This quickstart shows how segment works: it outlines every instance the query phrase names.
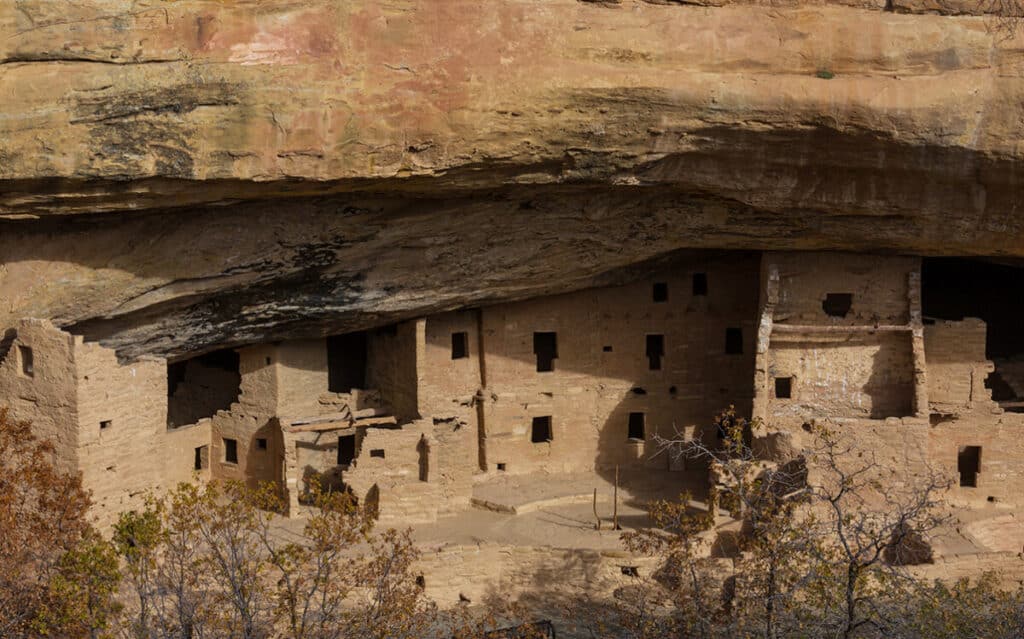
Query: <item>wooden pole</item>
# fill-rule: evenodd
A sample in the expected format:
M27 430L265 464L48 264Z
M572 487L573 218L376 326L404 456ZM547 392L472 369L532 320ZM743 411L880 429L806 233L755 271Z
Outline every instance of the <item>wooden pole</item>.
M619 477L619 466L615 465L615 478L613 498L613 530L619 530L621 529L619 525L617 515L618 499Z
M597 511L597 488L595 488L593 495L593 510L596 521L596 530L601 531L601 519Z

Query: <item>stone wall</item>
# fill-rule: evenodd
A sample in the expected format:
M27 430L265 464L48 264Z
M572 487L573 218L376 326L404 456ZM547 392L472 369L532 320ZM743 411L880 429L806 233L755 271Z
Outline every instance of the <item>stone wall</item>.
M979 319L969 318L962 321L937 321L924 327L925 348L928 371L928 395L933 411L957 411L972 407L976 404L991 404L991 392L983 386L985 378L995 369L986 356L986 323Z
M732 403L748 412L752 395L754 335L757 298L757 259L740 254L725 259L696 263L689 269L671 272L626 286L600 289L483 308L485 379L483 418L487 469L519 473L535 471L566 472L622 465L668 465L665 457L651 459L653 434L693 433L709 424L714 412ZM539 332L555 332L558 352L551 372L538 372L533 336ZM551 417L551 441L531 442L534 417ZM629 438L630 413L643 413L643 437ZM738 330L737 353L727 353L727 330ZM663 346L661 354L650 350Z
M919 260L915 258L870 256L838 253L765 253L762 260L762 296L755 387L759 397L757 413L777 426L793 426L814 418L886 418L918 415L919 388L923 383L923 353L918 353L920 328Z
M77 426L77 374L74 361L74 337L55 328L48 320L22 320L6 332L7 353L0 361L0 402L9 407L12 419L31 421L34 433L39 437L48 440L55 446L55 462L58 468L70 472L77 470L79 437ZM31 351L31 371L26 373L28 352L23 349Z
M425 325L423 320L415 320L368 332L367 342L367 386L379 390L386 403L390 405L391 411L401 422L413 420L419 417L417 396L418 392L418 363L422 348Z

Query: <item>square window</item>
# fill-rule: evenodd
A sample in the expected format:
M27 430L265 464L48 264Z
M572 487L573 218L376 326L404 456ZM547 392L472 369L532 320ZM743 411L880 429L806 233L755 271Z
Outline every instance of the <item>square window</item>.
M846 317L850 311L852 306L852 293L828 293L822 304L822 308L827 315L831 317Z
M775 385L775 397L779 399L789 399L792 395L792 377L776 377L774 381Z
M507 467L506 463L502 462L503 463L497 463L496 466L497 470L502 472L506 471Z
M542 443L552 441L552 425L551 416L542 416L532 418L531 437L531 443Z
M725 343L725 354L743 354L743 336L741 328L734 327L726 328Z
M20 346L18 348L22 374L29 377L34 377L34 357L32 349L30 347Z
M662 360L665 348L663 335L646 335L646 355L649 361L649 370L661 370L662 366Z
M370 449L370 457L381 458L385 458L385 449Z
M658 282L653 284L653 289L652 294L653 302L657 303L668 302L668 284L664 282Z
M553 332L535 332L533 337L534 347L534 353L536 356L536 370L539 372L550 372L554 370L554 360L558 358L557 351L557 333Z
M110 428L112 424L112 420L105 420L100 422L100 430L106 430Z
M642 412L630 412L628 420L628 438L632 440L645 440L645 414Z
M469 357L468 337L468 332L456 332L451 335L452 344L451 349L451 360L460 359Z
M227 463L238 464L238 457L237 442L235 439L223 438L224 450L224 461Z
M613 352L613 347L611 346L603 346L603 352L608 353Z
M694 273L692 277L692 296L706 296L708 293L708 282L706 273Z
M267 439L265 438L256 438L256 448L259 450L267 450L268 446Z

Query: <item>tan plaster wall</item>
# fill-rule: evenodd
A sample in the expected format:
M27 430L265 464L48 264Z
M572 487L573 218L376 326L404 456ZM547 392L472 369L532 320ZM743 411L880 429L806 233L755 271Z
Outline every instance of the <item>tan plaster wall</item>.
M763 254L762 288L762 324L770 333L766 343L756 382L767 407L763 416L776 425L813 418L884 418L916 415L917 382L913 317L918 323L921 319L912 312L919 303L919 288L910 281L919 271L919 258L832 253L772 253ZM829 316L822 306L828 293L852 293L852 305L846 317ZM776 397L775 378L792 377L792 393L789 399ZM768 284L769 272L778 272L777 284ZM768 285L777 287L769 294Z
M77 470L78 446L76 374L73 353L74 338L53 326L48 320L21 320L11 329L18 335L12 342L5 358L0 363L0 403L9 407L12 419L31 421L34 433L39 437L50 440L55 448L55 462L57 467L69 472ZM32 348L34 363L34 374L31 378L23 374L19 345Z
M829 252L771 252L763 254L764 263L778 265L780 278L780 293L774 316L774 323L840 325L905 324L909 322L908 291L908 274L920 266L920 258ZM845 318L829 317L821 307L828 293L853 293L851 311Z
M82 343L81 338L75 337L75 359L77 370L77 380L79 443L79 466L85 486L93 491L94 511L102 522L113 522L120 512L141 506L145 492L165 486L165 467L167 460L164 443L167 426L167 392L166 361L154 358L120 365L113 351L92 343ZM99 428L101 421L109 421L111 425L104 429Z
M962 321L937 321L924 327L924 332L929 400L934 409L945 410L971 407L975 402L991 404L991 392L984 387L984 379L995 369L986 356L986 323L980 319L968 318Z
M468 406L481 386L478 318L480 311L465 310L431 316L425 319L423 356L418 369L418 401L420 414L438 417L460 412ZM459 332L467 333L468 357L452 360L452 335Z
M715 412L731 402L748 411L752 396L754 329L756 317L758 258L739 254L622 287L599 289L484 308L483 319L487 386L483 408L487 467L493 471L498 463L506 464L506 471L517 473L539 470L558 472L641 464L668 466L665 458L649 460L651 436L706 426ZM537 372L533 343L533 332L557 332L558 357L553 372ZM664 334L665 352L660 370L650 371L645 347L647 334ZM530 443L532 417L552 415L552 442ZM627 440L628 413L645 412L647 443ZM743 354L725 355L725 330L732 325L743 330ZM709 290L708 296L692 296L692 273L707 273ZM668 284L668 302L653 302L653 283Z
M322 411L319 401L320 395L328 391L328 366L326 340L322 339L291 340L280 343L277 349L276 367L278 403L276 414L280 416L295 417L316 415Z
M386 328L369 331L367 337L367 386L379 390L384 400L391 408L391 412L401 423L419 418L418 392L419 364L424 342L425 321L421 319L400 323L393 328Z
M241 380L237 409L244 413L262 415L274 415L278 412L279 394L280 347L274 344L262 344L238 349Z
M768 361L770 377L793 377L791 399L774 398L774 379L770 380L769 391L772 395L769 414L773 419L796 415L804 417L871 417L876 419L913 415L914 379L910 332L850 335L822 335L801 337L773 336Z

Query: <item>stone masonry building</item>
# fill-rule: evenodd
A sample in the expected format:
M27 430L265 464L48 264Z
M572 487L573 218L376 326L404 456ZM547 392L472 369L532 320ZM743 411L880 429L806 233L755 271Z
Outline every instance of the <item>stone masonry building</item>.
M654 448L652 435L715 438L710 418L726 405L763 420L769 454L797 444L807 423L818 419L855 435L897 468L927 465L957 477L950 499L956 503L1020 502L1023 483L1024 367L1009 310L974 287L961 295L951 283L971 269L997 267L915 257L822 253L734 253L694 254L659 275L626 285L447 312L356 333L242 346L171 363L155 357L121 362L113 351L62 331L46 320L26 319L4 331L0 352L0 402L54 443L63 468L80 473L94 497L99 522L110 524L118 512L138 506L143 495L189 480L230 479L278 484L293 516L300 512L312 477L376 506L383 523L421 524L471 506L473 483L498 475L653 469L680 471L684 465Z

